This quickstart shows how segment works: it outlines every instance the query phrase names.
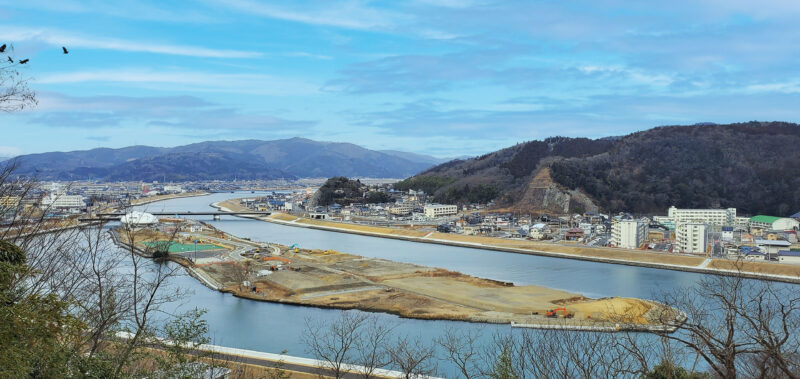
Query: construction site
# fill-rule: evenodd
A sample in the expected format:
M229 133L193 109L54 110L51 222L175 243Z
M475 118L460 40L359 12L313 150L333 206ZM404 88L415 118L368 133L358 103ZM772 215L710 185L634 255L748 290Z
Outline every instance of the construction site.
M218 230L209 224L187 219L162 219L159 224L126 232L117 237L118 242L133 247L143 255L168 259L183 264L193 276L211 288L248 299L327 308L352 309L390 313L409 318L453 320L511 324L515 326L596 330L668 330L680 316L679 312L648 300L621 297L590 299L579 294L532 285L518 286L511 283L475 277L443 269L349 254L332 250L304 249L296 245L289 246L241 239Z
M424 319L440 319L495 323L511 323L523 326L544 325L595 327L618 329L645 329L660 328L664 318L676 319L677 313L651 301L629 298L589 299L577 294L536 286L516 286L510 283L478 278L447 270L354 255L328 250L308 250L293 246L271 245L270 253L250 252L243 261L201 265L195 268L225 291L250 299L333 308L388 312L404 317Z

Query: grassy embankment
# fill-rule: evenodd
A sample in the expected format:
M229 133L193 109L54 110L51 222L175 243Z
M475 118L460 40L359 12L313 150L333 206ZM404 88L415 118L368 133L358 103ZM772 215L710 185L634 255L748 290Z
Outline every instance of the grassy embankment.
M197 192L189 192L173 194L155 195L132 200L130 204L133 206L147 204L159 201L188 197L192 197L208 195L210 193L199 191Z

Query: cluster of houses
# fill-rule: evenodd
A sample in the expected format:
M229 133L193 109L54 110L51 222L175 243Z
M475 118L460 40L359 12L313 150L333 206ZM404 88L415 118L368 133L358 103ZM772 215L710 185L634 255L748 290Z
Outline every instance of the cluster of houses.
M594 213L555 216L524 214L476 212L488 206L477 204L462 206L429 203L426 194L420 191L401 192L390 189L384 189L391 199L391 203L371 204L354 203L344 206L336 204L326 207L306 208L310 193L274 195L257 199L251 208L283 210L294 212L302 212L311 217L358 222L360 217L376 223L395 224L401 223L429 224L441 232L509 238L520 238L596 246L602 246L704 255L736 255L748 258L800 263L800 247L797 236L800 222L800 213L787 217L759 215L748 217L738 216L736 208L716 209L683 209L671 206L663 216L637 217L624 213L613 215Z
M735 208L719 209L680 209L673 206L669 208L666 216L657 216L637 219L626 215L615 216L612 220L611 245L626 248L645 248L692 254L734 255L756 260L782 261L800 263L800 247L797 235L800 229L800 213L787 217L759 215L748 217L738 216Z

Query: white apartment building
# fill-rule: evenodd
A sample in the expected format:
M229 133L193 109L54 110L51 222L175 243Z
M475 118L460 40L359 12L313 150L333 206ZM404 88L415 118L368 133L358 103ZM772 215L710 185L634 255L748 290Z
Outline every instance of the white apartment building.
M41 207L44 208L58 209L73 208L82 208L86 206L84 196L78 195L55 194L51 193L51 194L47 196L42 199Z
M434 218L451 215L454 215L458 213L458 209L456 205L430 204L424 206L424 210L425 216L429 218Z
M178 185L165 185L163 188L164 193L165 192L172 193L179 193L184 192L182 186Z
M684 222L676 225L676 237L675 252L701 254L706 252L708 237L708 226L706 223L698 222Z
M736 208L718 209L679 209L673 206L668 209L668 217L677 225L682 223L697 222L718 226L733 225L737 221Z
M615 218L613 221L611 237L610 243L614 246L624 248L635 249L641 246L646 241L647 235L647 223L640 220L619 220Z

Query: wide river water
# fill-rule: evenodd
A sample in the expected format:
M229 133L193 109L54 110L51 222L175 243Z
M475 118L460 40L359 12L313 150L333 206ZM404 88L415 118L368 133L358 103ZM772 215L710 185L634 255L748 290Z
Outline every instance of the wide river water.
M197 217L224 231L240 237L250 238L255 241L274 242L286 245L297 244L303 248L331 249L363 256L380 258L448 269L479 277L512 282L518 285L538 285L578 293L590 297L624 297L653 298L660 292L691 286L701 278L702 274L501 252L380 238L287 226L256 220L227 216L218 221L211 221L211 216ZM196 307L205 309L213 344L276 353L287 350L289 355L308 356L300 339L305 329L304 319L308 317L316 319L337 317L340 311L246 300L211 290L189 276L177 277L178 285L194 291L183 307ZM491 325L461 322L403 319L390 315L381 315L400 323L396 332L422 336L427 339L439 335L446 326L457 328L482 328L486 335L510 329L509 325ZM157 212L164 211L211 211L209 204L231 198L253 196L250 192L220 193L197 197L168 200L137 207L137 210Z

